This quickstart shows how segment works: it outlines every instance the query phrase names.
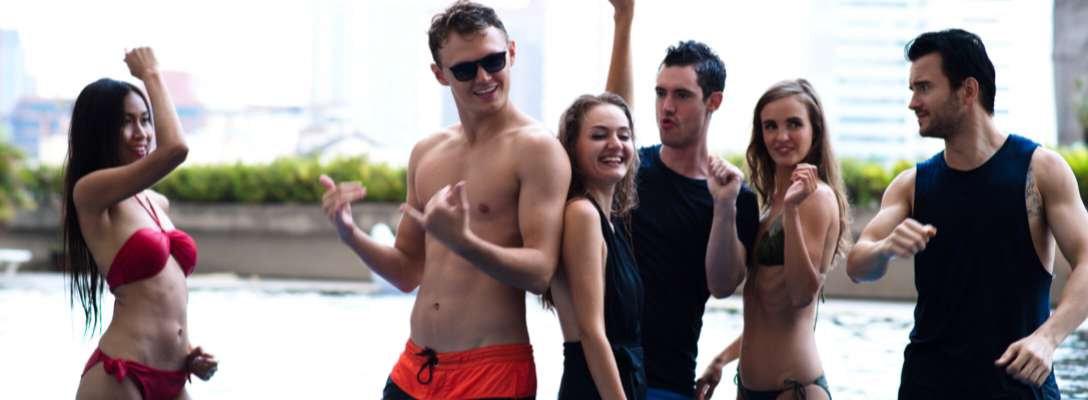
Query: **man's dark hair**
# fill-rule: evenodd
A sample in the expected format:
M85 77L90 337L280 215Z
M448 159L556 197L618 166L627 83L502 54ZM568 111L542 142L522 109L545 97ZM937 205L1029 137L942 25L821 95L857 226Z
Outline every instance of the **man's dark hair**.
M662 63L664 67L683 66L693 66L697 76L697 82L703 93L703 102L705 103L712 93L724 91L726 72L724 64L715 52L707 44L691 40L681 42L676 46L669 46L666 57Z
M995 78L995 69L987 54L984 44L978 35L961 29L948 29L940 31L923 33L905 45L905 56L911 63L924 56L934 52L939 52L942 59L942 71L949 81L952 90L956 90L962 87L964 80L970 77L978 80L979 90L979 97L985 110L992 116L994 112L994 102L996 89Z
M508 39L509 37L504 25L492 8L466 0L458 0L444 11L434 16L428 32L430 50L435 63L441 66L439 59L438 52L448 40L451 32L463 36L474 34L485 35L488 27L495 26Z

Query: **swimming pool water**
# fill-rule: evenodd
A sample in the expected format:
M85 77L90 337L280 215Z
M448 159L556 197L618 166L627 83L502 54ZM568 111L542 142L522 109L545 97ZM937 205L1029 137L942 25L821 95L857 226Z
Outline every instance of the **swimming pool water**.
M196 380L187 388L194 399L379 399L387 377L409 335L408 320L413 301L412 296L376 295L332 289L285 290L293 285L238 286L196 276L190 280L189 324L191 341L222 359L218 374L209 382ZM98 338L83 339L82 311L70 309L64 280L59 274L21 273L12 281L0 283L0 399L72 399L84 364L96 346ZM833 396L837 399L895 399L897 391L903 351L911 327L913 304L831 299L821 306L816 338ZM528 323L536 358L540 399L555 398L562 371L562 339L556 317L540 308L535 298L527 296ZM712 300L704 317L697 374L701 373L717 353L741 332L740 298ZM1064 398L1088 398L1088 331L1079 331L1066 340L1055 354L1055 365ZM735 399L735 362L727 366L714 399ZM106 292L104 316L112 315L112 297Z

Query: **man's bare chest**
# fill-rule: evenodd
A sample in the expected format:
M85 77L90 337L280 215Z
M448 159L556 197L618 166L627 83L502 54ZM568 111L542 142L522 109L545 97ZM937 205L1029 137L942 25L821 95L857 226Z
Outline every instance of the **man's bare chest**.
M517 173L517 164L511 154L455 151L438 151L421 161L415 173L414 187L420 207L425 207L435 194L448 185L452 186L461 181L465 181L465 192L469 204L470 218L481 221L505 215L516 215L520 185Z

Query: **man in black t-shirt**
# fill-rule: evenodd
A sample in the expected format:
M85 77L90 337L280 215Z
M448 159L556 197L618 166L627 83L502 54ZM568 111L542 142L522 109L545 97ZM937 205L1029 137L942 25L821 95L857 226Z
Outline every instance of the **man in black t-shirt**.
M711 294L718 298L730 296L743 279L745 261L758 229L758 207L756 194L745 186L739 169L718 158L709 156L706 137L711 116L721 104L726 72L721 59L705 44L689 40L670 47L656 77L656 117L662 144L639 149L642 162L637 179L639 203L632 216L631 231L635 256L645 288L645 304L642 326L648 384L648 400L696 399L695 376L697 348L705 305ZM631 103L630 32L634 6L621 0L611 0L616 7L616 27L612 63L606 88ZM727 271L739 272L739 276L719 276ZM708 287L708 273L716 284Z

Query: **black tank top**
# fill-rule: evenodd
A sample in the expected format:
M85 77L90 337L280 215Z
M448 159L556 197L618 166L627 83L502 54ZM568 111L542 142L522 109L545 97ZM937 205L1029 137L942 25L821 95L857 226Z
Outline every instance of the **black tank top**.
M915 256L915 283L918 294L914 326L906 352L901 391L917 384L972 398L1057 398L1058 392L1053 371L1041 389L1019 383L994 364L1010 344L1032 334L1050 316L1049 293L1052 277L1041 263L1030 235L1025 197L1026 179L1032 156L1038 144L1020 136L1010 135L1002 146L985 164L971 171L958 171L947 166L943 152L917 165L913 218L923 224L932 224L938 231L924 250Z
M604 317L605 333L614 354L627 399L632 400L641 400L645 398L646 382L643 351L641 345L641 323L644 301L642 280L632 254L632 250L624 232L624 226L619 218L607 216L592 198L588 198L597 210L601 221L601 230L607 250L605 265L605 288ZM561 380L559 399L600 399L599 394L593 381L580 342L564 343L564 374Z
M597 210L601 221L601 229L607 249L607 255L605 263L605 319L606 335L610 341L632 341L639 342L641 338L641 322L644 299L642 280L632 254L631 244L626 237L622 220L614 216L606 215L595 201L590 197L591 202Z

